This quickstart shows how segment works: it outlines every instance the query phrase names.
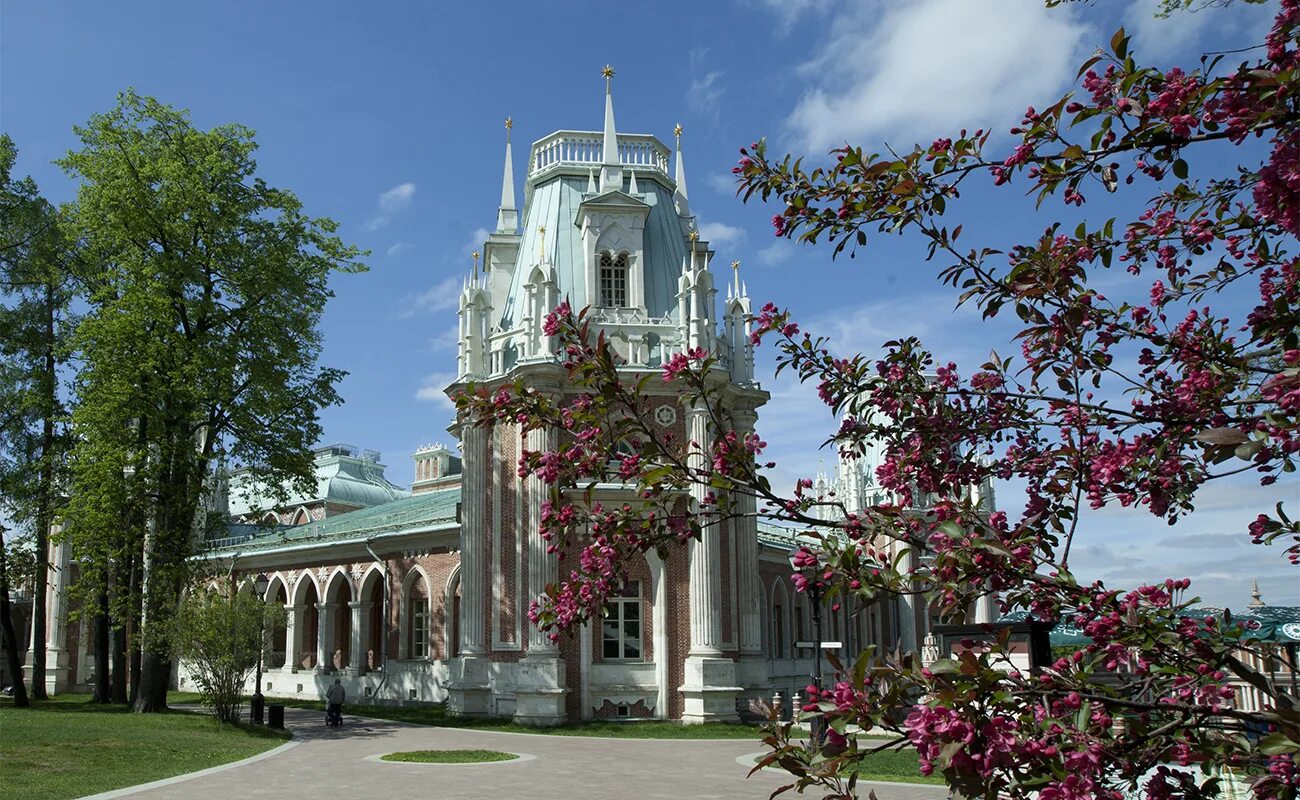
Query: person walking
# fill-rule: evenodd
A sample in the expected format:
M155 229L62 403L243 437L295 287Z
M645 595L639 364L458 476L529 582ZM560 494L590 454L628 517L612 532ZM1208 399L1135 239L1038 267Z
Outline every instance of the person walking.
M341 680L336 678L334 684L330 686L326 693L327 711L327 723L338 727L341 723L341 710L346 698L346 690L341 684Z

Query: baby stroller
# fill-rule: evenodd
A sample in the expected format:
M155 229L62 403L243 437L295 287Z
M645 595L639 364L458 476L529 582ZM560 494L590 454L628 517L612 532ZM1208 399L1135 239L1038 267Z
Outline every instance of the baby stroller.
M327 727L340 727L342 722L341 704L327 704L327 708L325 718L325 723Z

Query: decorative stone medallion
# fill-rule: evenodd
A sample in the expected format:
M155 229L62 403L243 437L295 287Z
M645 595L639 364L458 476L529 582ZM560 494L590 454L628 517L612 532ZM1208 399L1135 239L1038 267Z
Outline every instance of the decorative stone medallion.
M662 427L670 427L676 423L678 419L677 411L671 404L664 404L657 407L654 412L654 418L658 425Z

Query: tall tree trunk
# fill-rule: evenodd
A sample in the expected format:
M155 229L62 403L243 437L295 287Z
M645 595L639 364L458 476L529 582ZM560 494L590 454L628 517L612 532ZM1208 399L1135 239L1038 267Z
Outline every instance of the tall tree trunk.
M98 600L99 608L94 620L95 635L94 640L94 653L95 675L94 702L106 704L112 702L112 694L110 680L110 662L109 649L110 627L108 587L106 581L100 591Z
M9 587L6 569L4 542L0 539L0 632L5 643L3 655L6 661L6 667L14 679L13 690L13 703L15 707L28 707L30 703L22 678L22 668L19 652L20 644L14 630L9 599Z
M111 663L111 700L115 703L128 703L127 684L127 664L126 643L128 630L125 622L119 616L116 627L111 627L110 659ZM119 596L124 584L129 584L129 579L123 573L129 574L129 567L122 565L119 561L113 565L112 586L115 593ZM130 608L129 594L126 603L117 600L116 606L120 615L122 608Z
M143 574L140 553L132 554L130 569L130 601L131 615L130 622L131 628L130 632L135 643L130 649L130 694L129 701L133 706L138 698L142 672L141 628L143 606L141 588Z
M41 398L42 427L39 486L35 519L35 553L37 558L33 603L31 692L34 699L46 699L46 669L47 604L49 557L49 532L53 517L54 466L53 451L57 400L55 345L56 301L53 284L47 279L45 286L45 332L44 373L42 377Z

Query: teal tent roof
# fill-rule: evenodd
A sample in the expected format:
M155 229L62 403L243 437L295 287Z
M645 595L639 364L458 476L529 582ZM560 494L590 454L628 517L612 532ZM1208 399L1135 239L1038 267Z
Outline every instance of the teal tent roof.
M541 180L529 193L526 207L523 212L522 239L511 285L496 324L507 330L521 321L526 293L525 287L544 240L538 229L545 227L544 243L548 261L554 266L559 297L568 297L574 310L587 306L592 301L587 296L581 229L577 225L579 205L596 195L587 195L588 178L571 175L554 175ZM629 196L649 206L643 238L646 313L653 318L676 318L678 282L689 245L673 201L673 189L661 182L664 178L638 172L638 193ZM631 169L625 167L624 193L630 188Z

